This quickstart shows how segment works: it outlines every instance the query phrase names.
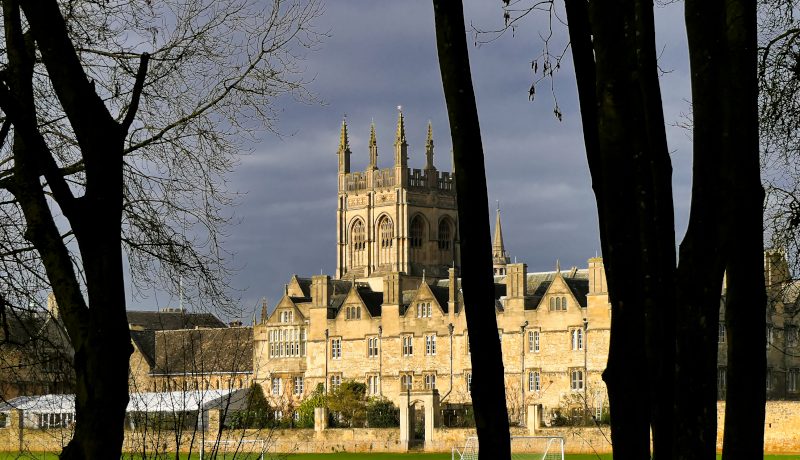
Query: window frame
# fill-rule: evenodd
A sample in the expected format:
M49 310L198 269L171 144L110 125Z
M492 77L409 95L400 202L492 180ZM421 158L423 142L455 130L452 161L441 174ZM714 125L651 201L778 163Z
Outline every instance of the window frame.
M426 333L425 336L425 356L436 356L436 333Z
M585 383L584 374L584 370L581 368L573 368L569 370L570 374L570 390L574 392L583 391Z
M329 343L330 351L330 359L335 360L340 360L342 357L342 337L336 337L334 338L330 338L330 345Z
M538 369L530 369L528 372L528 392L541 392L541 371Z
M301 375L293 377L293 395L298 396L302 396L304 391L304 377Z
M536 329L537 330L528 330L528 353L540 353L540 342L541 338L540 334L540 330Z

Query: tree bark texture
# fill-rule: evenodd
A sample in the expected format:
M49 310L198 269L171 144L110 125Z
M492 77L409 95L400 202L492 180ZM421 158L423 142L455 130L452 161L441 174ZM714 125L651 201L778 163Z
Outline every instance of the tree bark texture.
M764 194L759 175L757 84L757 27L755 2L732 0L704 2L688 0L686 4L686 19L691 55L694 114L695 164L703 157L707 174L694 177L697 184L710 175L716 181L718 217L720 223L719 238L724 248L724 266L727 271L727 289L725 315L728 348L725 432L723 442L723 459L761 458L763 453L766 353L766 295L763 265L763 202ZM716 358L716 345L710 344L709 354ZM709 417L716 421L716 414L712 412ZM715 328L718 321L709 321ZM686 450L693 446L687 443Z
M675 269L674 232L671 186L671 167L665 138L655 51L652 2L634 0L600 4L583 0L565 0L588 159L599 212L600 232L612 308L612 326L608 368L603 376L608 385L615 458L645 458L648 454L648 419L653 433L653 458L707 458L714 455L716 443L717 337L721 281L727 267L729 284L726 314L728 326L728 393L724 455L729 458L756 458L763 449L765 342L765 295L763 271L762 207L763 193L759 180L756 87L755 5L751 2L686 0L686 17L691 62L694 123L694 165L691 211L688 231L680 246L680 264ZM633 388L639 367L647 368L651 391Z
M79 459L119 458L121 454L125 411L128 401L128 358L132 351L125 310L121 239L123 192L122 162L124 141L127 129L114 120L93 88L80 63L70 39L58 5L56 1L24 2L3 0L3 13L9 65L0 94L0 105L14 126L13 149L15 175L10 190L18 201L26 220L26 237L40 254L74 350L74 367L76 375L76 422L74 436L62 453L60 458ZM38 49L54 89L76 135L85 167L85 194L77 198L59 170L52 153L38 130L32 86L34 47ZM79 249L86 290L85 299L69 253L49 208L57 206L68 221ZM29 29L23 32L20 10L24 13ZM47 190L40 185L42 175L47 183ZM48 202L46 194L56 202Z
M608 365L603 377L608 387L615 458L646 458L650 456L650 428L653 424L654 457L671 458L673 345L674 341L674 298L671 294L675 268L674 233L671 181L671 163L668 155L655 58L655 35L651 3L635 1L614 2L613 6L577 0L566 0L566 8L576 73L587 156L597 203L601 240L612 308L611 338ZM640 385L642 371L646 371L650 385Z
M471 77L462 3L445 0L433 0L434 7L438 55L452 138L458 203L459 233L462 258L462 288L471 348L471 358L473 373L472 395L481 459L510 459L510 435L505 395L503 364L495 314L487 190L479 121Z

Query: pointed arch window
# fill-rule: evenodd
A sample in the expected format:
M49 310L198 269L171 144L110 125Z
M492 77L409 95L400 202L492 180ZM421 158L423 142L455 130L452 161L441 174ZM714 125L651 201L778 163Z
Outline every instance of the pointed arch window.
M354 267L363 266L365 263L366 237L365 226L362 220L358 219L353 224L351 228L351 266Z
M379 228L379 265L388 265L391 261L391 249L393 245L394 232L392 220L384 215L379 221L378 230Z
M410 244L411 248L421 248L423 244L424 230L424 223L422 217L418 216L413 217L410 229Z
M452 246L452 229L450 223L447 218L440 221L438 231L438 245L440 250L449 250Z

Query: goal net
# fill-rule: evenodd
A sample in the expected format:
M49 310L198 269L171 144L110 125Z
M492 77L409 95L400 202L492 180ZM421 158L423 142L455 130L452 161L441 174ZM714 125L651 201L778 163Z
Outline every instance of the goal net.
M534 436L511 436L511 458L514 460L564 460L564 437ZM451 454L452 460L478 460L479 446L477 437L468 437L463 448L464 449L453 448Z

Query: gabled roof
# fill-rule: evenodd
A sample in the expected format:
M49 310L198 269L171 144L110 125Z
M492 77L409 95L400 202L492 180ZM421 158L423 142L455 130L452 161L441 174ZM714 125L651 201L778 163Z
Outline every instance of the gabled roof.
M155 368L153 372L159 374L189 374L247 372L252 371L253 365L253 333L251 327L192 329L155 332Z
M535 309L539 304L554 280L555 280L559 273L558 271L551 272L529 273L527 277L527 292L528 298L525 304L525 309ZM588 270L583 270L572 269L565 272L561 272L561 277L581 307L585 308L587 304L586 297L589 291Z
M5 346L9 345L14 346L25 346L31 344L39 338L40 333L46 322L46 312L22 310L8 307L0 310L0 342Z
M372 291L368 285L356 286L356 292L362 301L365 307L368 311L371 317L381 317L383 299L384 297L383 292L378 292ZM337 289L337 294L331 296L331 303L328 312L328 319L335 319L342 306L350 294L352 283L349 282L345 283L340 283ZM339 293L338 289L347 286L347 291Z
M151 368L152 368L155 363L155 331L149 330L140 331L132 330L131 329L130 334L132 340Z
M127 310L127 317L130 329L153 330L170 330L202 328L225 328L228 326L211 313L195 313L183 311L145 311Z

